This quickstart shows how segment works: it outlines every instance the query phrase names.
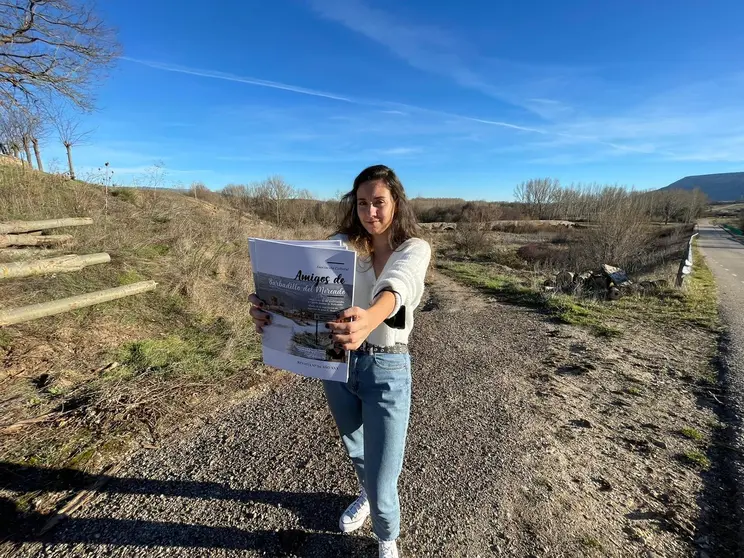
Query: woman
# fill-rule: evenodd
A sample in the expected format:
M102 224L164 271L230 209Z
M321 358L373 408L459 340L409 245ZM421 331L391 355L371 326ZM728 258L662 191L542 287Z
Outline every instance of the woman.
M337 321L326 324L337 347L351 352L348 383L325 381L324 388L329 406L354 467L360 484L360 496L343 513L339 522L340 530L347 533L359 529L371 514L373 531L379 539L379 558L398 558L397 540L400 530L400 512L397 485L403 461L411 398L411 364L407 343L413 324L413 311L420 303L431 252L427 242L419 238L416 218L399 179L390 168L379 164L366 169L355 179L352 190L342 199L343 219L335 235L359 254L355 280L354 307L340 313ZM260 301L253 295L251 313L258 331L269 325L268 315L259 309Z

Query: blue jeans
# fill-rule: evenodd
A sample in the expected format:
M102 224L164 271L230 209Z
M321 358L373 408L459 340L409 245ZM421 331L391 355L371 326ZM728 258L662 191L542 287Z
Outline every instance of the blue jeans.
M397 540L400 532L400 508L397 484L402 468L411 401L411 363L409 354L393 354L381 353L372 355L353 351L351 357L348 383L324 381L324 388L330 409L361 484L365 489L369 499L374 532L381 541Z

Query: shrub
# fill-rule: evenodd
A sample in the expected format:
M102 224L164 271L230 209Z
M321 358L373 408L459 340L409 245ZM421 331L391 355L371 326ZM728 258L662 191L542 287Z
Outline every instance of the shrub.
M548 244L533 244L535 243L522 246L517 251L517 255L528 263L538 263L543 264L554 263L559 259L555 249Z
M494 203L482 202L468 202L463 205L461 214L459 218L458 222L471 223L484 223L500 219L501 213L500 206Z
M637 267L639 261L647 251L649 243L652 238L648 217L639 202L639 198L627 193L608 201L597 217L594 226L587 227L569 248L569 259L573 269L594 269L605 263L615 265L630 271Z
M516 234L526 234L535 233L550 227L549 225L542 224L538 222L530 221L503 221L501 222L494 223L490 226L492 231L504 232Z
M187 194L196 199L204 199L212 193L207 186L201 182L193 182L190 187Z
M458 228L454 236L454 244L457 250L469 256L481 255L491 250L494 245L488 231L476 224L464 224Z
M114 188L110 190L110 195L119 199L123 201L131 203L135 203L137 199L137 193L135 189L131 188Z

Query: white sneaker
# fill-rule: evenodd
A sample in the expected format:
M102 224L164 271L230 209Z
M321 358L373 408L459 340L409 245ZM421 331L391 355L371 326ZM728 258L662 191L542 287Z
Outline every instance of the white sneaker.
M379 541L379 558L399 558L399 555L397 547L396 541Z
M339 528L344 533L350 533L360 528L370 514L370 507L366 492L363 488L360 495L343 513L339 521Z

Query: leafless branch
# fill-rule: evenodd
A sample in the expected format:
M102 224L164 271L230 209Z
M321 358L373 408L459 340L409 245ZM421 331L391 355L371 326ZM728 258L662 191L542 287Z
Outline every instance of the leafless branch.
M118 55L119 49L113 30L105 26L83 0L17 0L0 2L0 107L8 107L40 98L46 95L59 95L81 109L91 109L92 101L90 87L113 62Z

